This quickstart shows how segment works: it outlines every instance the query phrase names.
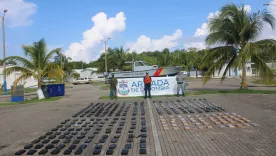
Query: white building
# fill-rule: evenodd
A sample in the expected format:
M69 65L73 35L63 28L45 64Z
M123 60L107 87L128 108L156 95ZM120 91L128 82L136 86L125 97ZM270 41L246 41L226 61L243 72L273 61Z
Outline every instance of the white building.
M79 74L80 74L80 78L92 78L92 80L97 80L102 81L104 80L103 73L97 73L97 70L99 69L95 68L88 68L84 69L76 69L73 71Z
M276 61L273 62L267 63L266 63L269 68L276 70Z
M242 70L236 69L229 69L226 74L226 77L233 77L238 76L238 77L242 76ZM257 75L253 74L252 65L254 63L247 63L246 66L246 75L250 77L251 76L255 76ZM218 78L222 77L227 66L227 64L225 64L221 70L219 74L219 71L218 70L214 72L213 78L214 77L220 77Z
M6 78L7 85L7 89L11 89L11 87L13 84L13 82L22 74L19 72L14 72L12 73L8 76ZM26 81L25 82L21 81L17 84L23 85L23 83L25 88L32 87L36 87L37 85L37 80L33 79L35 78L31 78ZM1 65L0 67L0 84L3 85L4 83L3 67ZM10 67L12 66L7 65L6 68Z
M230 69L229 69L226 74L226 77L240 77L242 74L242 70ZM251 76L256 76L253 71L254 71L254 68L252 68L253 63L247 63L246 66L246 75L250 77ZM218 71L220 70L215 71L213 75L212 74L213 78L220 78L222 77L227 66L227 64L225 64L222 68L220 72ZM197 71L193 70L195 71L190 71L190 77L194 77L199 76L197 77L202 77L202 73L201 71Z
M81 78L92 78L92 80L103 81L104 81L104 78L102 73L97 73L97 68L88 68L84 69L75 69L74 71L78 73L79 73ZM14 72L7 76L6 79L7 85L7 89L11 89L11 87L16 79L22 74L19 72ZM33 87L37 87L37 80L36 80L32 77L26 81L21 81L17 84L24 85L25 88ZM4 67L0 66L0 85L3 85L4 83L3 68ZM7 65L6 68L11 67L10 65Z

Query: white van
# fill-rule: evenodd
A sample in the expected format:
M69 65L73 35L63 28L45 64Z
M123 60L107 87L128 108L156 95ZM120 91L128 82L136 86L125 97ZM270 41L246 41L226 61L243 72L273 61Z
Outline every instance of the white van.
M78 79L73 81L74 86L75 85L82 84L91 84L92 82L92 78L78 78Z

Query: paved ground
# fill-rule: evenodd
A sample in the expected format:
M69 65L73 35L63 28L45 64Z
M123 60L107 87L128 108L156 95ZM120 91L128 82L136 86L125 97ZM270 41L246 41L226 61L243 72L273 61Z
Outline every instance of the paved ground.
M106 91L101 90L94 86L90 85L80 85L78 86L74 86L74 89L68 90L65 97L58 101L52 102L23 105L10 106L4 107L0 107L0 123L1 127L0 132L1 139L0 140L0 151L4 151L6 147L8 147L15 143L19 141L22 146L29 138L34 138L42 134L50 129L61 121L68 117L72 116L72 114L76 112L89 105L92 101L97 99L100 95L106 94Z
M229 112L234 112L243 116L259 124L258 127L227 129L221 129L213 125L214 129L192 130L186 131L180 120L176 120L180 130L171 130L172 127L169 127L171 131L164 131L161 124L160 118L155 109L152 105L153 101L145 101L146 113L146 120L149 125L154 125L154 127L148 126L149 139L146 144L149 148L148 154L155 155L160 155L157 143L159 139L162 155L227 155L276 155L276 147L276 95L249 95L244 94L240 95L211 95L197 96L194 98L206 98L207 100L224 107ZM73 89L67 92L66 98L55 102L13 106L7 107L0 107L0 123L1 127L0 132L0 155L13 155L15 150L21 149L25 145L36 138L55 127L63 120L70 117L75 113L86 107L92 102L98 103L97 97L108 94L108 91L103 91L89 85L77 86ZM163 101L177 100L174 98L159 100ZM133 155L138 153L138 149L132 151ZM169 115L165 113L166 120L169 121ZM138 139L133 142L138 147ZM182 113L183 117L188 120L188 117ZM215 88L218 86L210 86L210 88ZM132 111L134 106L131 106L130 111ZM127 128L131 122L127 122ZM163 107L161 111L165 112ZM174 115L175 119L178 116ZM90 152L93 152L91 147Z

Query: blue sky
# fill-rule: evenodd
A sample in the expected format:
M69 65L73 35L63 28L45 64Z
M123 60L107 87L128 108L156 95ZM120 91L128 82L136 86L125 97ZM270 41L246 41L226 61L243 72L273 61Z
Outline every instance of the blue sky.
M209 1L203 0L194 1L174 0L167 1L163 0L144 0L136 1L118 0L114 1L74 0L0 0L0 9L8 8L9 10L6 16L6 47L7 55L23 55L21 44L29 44L42 38L45 38L50 49L57 47L63 47L66 54L76 60L87 60L85 61L95 60L103 50L103 45L99 40L111 37L112 39L108 42L108 46L113 47L123 46L139 52L143 50L159 50L165 47L170 48L182 46L186 48L194 46L200 48L204 48L204 38L206 34L195 35L197 29L204 29L203 24L208 21L207 17L212 13L216 13L222 5L231 2L237 4L241 4L243 0L213 0ZM250 7L252 12L264 9L263 3L276 3L276 0L272 1L268 0L245 0L244 3ZM92 32L86 35L86 39L82 42L83 38L83 32L91 29L94 24L90 19L101 12L107 15L107 20L101 20L104 16L97 16L99 25L104 24L103 28L100 26ZM106 26L106 21L122 12L118 18L119 22L110 23ZM275 30L272 35L267 37L272 37L276 36ZM266 33L271 35L270 31ZM70 46L75 42L74 46Z

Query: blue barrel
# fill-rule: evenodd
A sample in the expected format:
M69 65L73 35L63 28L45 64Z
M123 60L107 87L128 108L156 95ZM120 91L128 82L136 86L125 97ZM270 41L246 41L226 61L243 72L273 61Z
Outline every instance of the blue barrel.
M48 84L48 89L49 97L64 96L65 94L65 85L63 84L50 84L49 86Z
M63 96L65 95L65 85L63 84L49 84L45 87L47 88L48 97L52 97Z

